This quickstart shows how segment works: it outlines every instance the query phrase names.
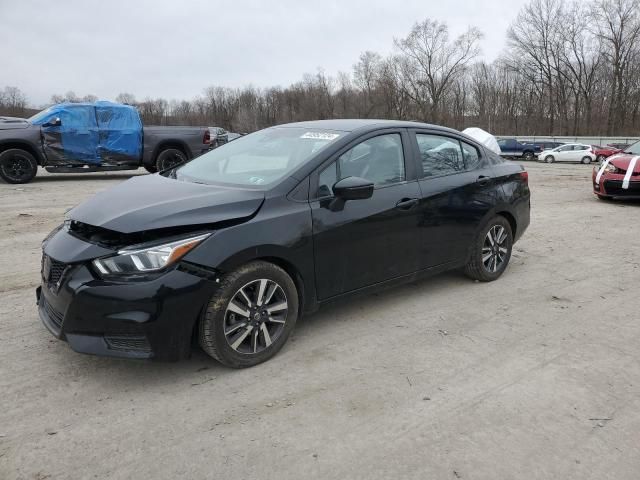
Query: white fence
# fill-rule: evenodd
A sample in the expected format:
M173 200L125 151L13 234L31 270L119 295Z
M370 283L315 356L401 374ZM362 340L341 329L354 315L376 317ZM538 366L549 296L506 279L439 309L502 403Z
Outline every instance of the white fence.
M500 135L496 135L497 138L502 139L516 139L521 142L526 143L532 143L544 141L549 141L567 143L581 143L591 145L599 145L603 146L611 144L629 144L634 143L640 140L640 137L605 137L593 136L589 137L563 136L512 136L508 135L504 136Z

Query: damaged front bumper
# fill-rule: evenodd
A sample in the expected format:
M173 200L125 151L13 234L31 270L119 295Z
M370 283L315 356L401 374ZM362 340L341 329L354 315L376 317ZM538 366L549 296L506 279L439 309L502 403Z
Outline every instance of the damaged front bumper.
M134 279L103 279L91 268L90 261L101 247L83 242L61 229L48 241L43 250L42 284L36 291L39 316L45 326L55 337L65 341L77 352L118 357L175 360L187 357L190 353L193 330L202 311L216 288L216 273L184 262L178 264L164 272Z

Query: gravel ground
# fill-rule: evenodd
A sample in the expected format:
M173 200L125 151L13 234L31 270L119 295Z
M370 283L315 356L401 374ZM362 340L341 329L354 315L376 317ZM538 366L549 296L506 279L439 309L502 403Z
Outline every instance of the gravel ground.
M39 280L40 240L60 222L65 211L93 193L123 181L128 175L104 174L73 176L39 174L33 183L21 186L1 184L0 286L0 479L143 478L264 478L291 479L308 478L533 479L640 479L640 331L638 289L640 274L640 203L600 202L591 194L588 165L527 164L533 194L531 227L516 246L510 267L500 280L490 284L474 283L454 272L327 308L301 321L289 344L270 362L242 371L225 369L199 351L188 361L170 364L91 357L78 354L50 336L37 317L34 290Z

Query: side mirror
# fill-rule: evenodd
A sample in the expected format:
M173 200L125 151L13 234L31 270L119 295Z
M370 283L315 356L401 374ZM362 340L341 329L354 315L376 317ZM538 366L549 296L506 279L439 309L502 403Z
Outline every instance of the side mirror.
M54 127L61 126L62 123L60 118L58 117L56 117L43 124L44 127Z
M335 196L345 201L350 200L368 199L372 196L374 188L374 183L369 180L359 177L347 177L334 184L333 191Z

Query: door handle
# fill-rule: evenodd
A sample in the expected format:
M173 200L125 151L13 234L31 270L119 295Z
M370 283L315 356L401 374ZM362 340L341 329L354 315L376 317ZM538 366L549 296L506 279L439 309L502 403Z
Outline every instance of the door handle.
M399 209L404 210L408 210L412 208L416 205L418 204L419 200L418 198L403 198L396 203L396 208Z
M481 175L477 178L476 183L482 186L487 185L491 179L491 177L487 176Z

